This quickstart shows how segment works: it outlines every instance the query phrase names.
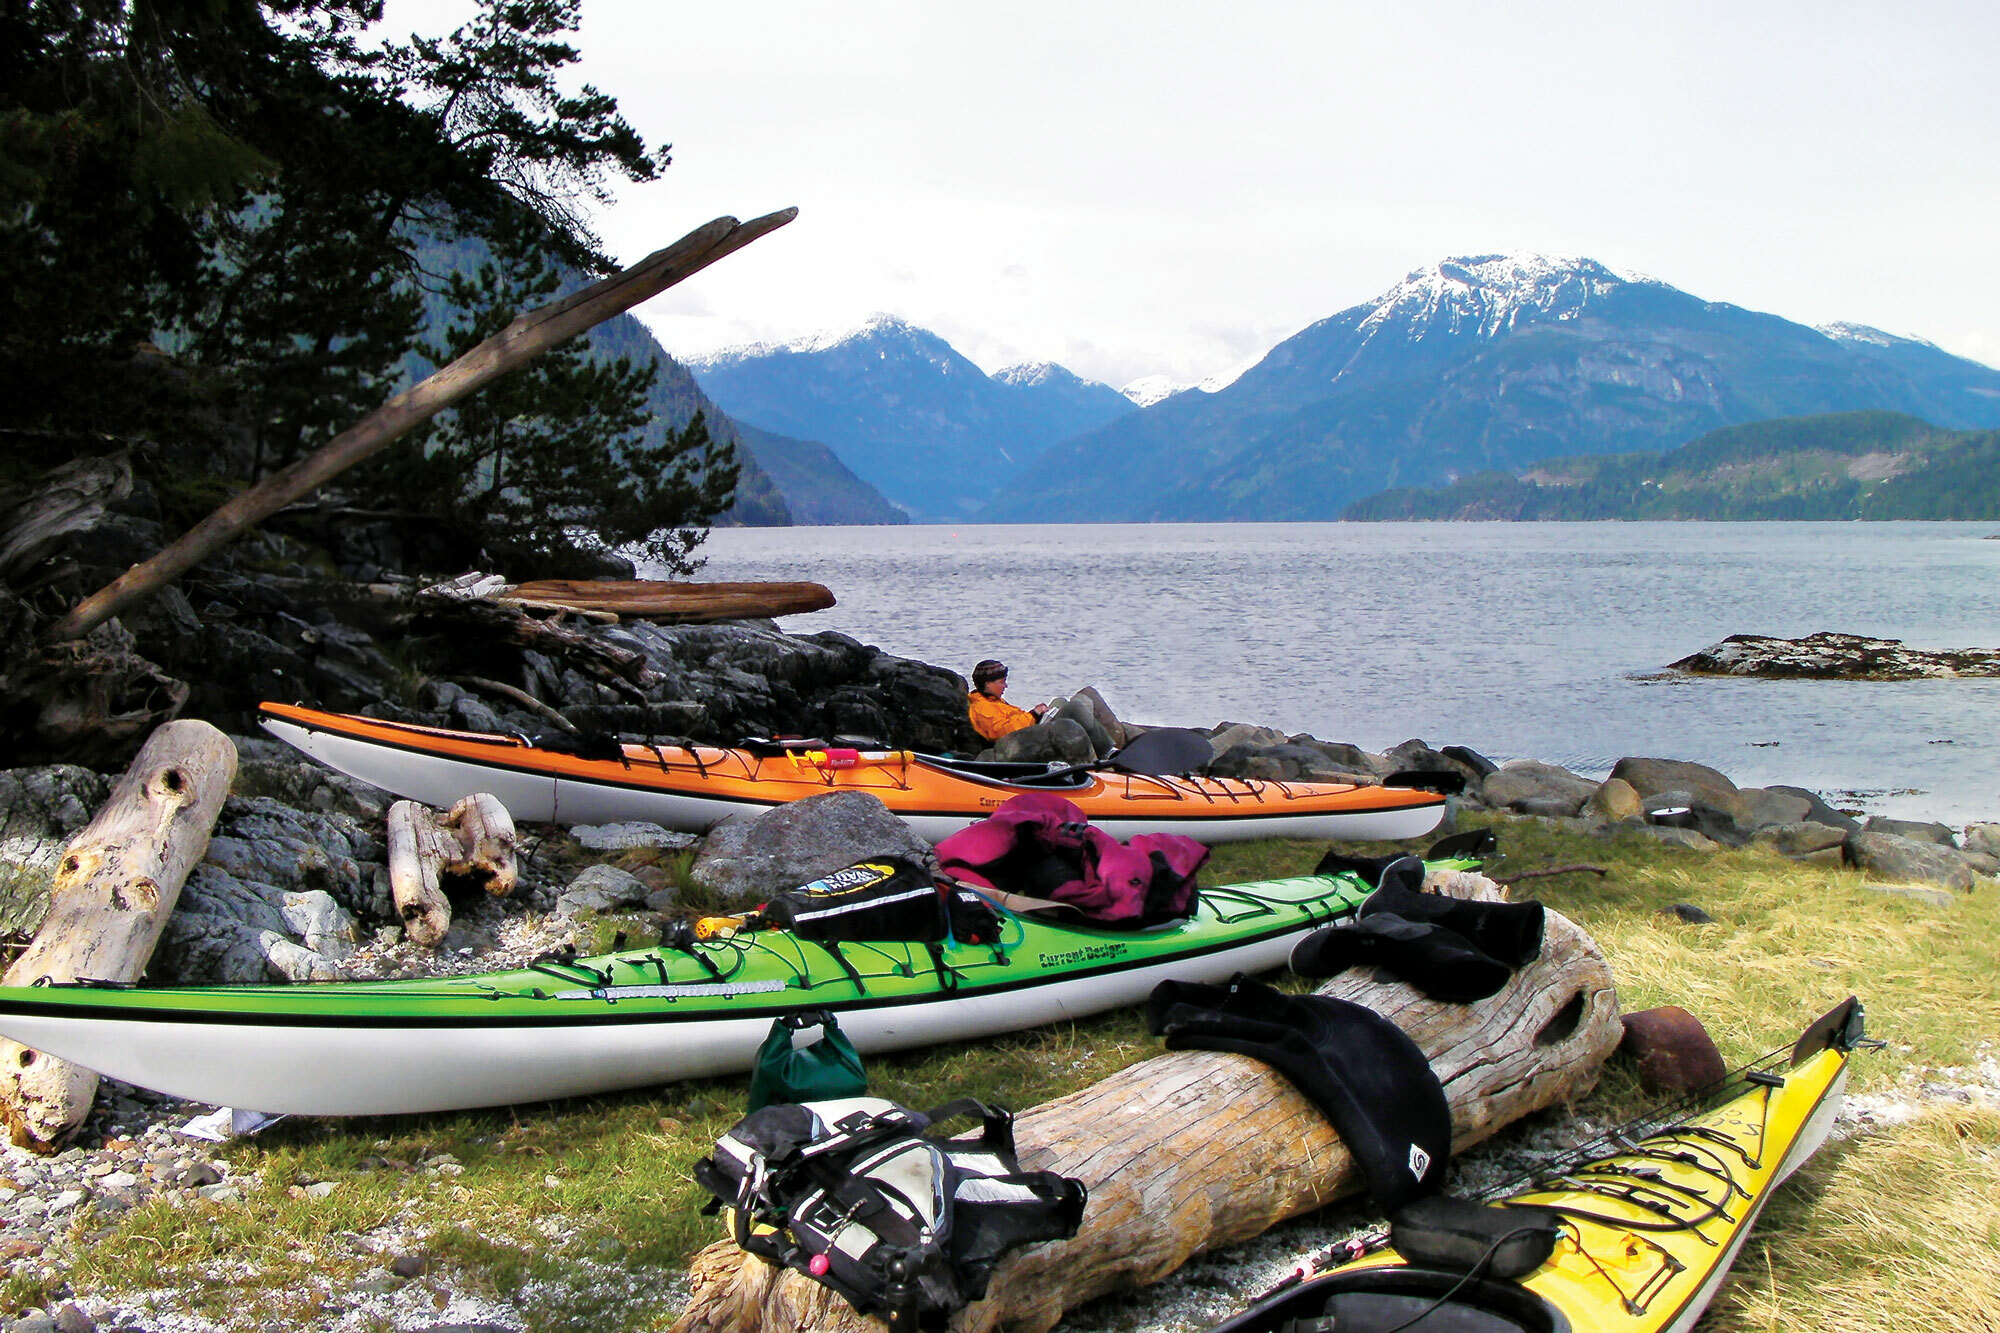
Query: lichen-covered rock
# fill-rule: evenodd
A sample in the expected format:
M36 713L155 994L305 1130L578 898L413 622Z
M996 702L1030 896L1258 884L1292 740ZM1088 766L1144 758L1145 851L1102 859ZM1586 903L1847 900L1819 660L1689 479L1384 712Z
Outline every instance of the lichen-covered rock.
M0 771L0 934L30 934L39 926L47 910L49 892L64 842L90 821L109 795L111 779L89 769L67 764Z
M877 857L898 856L935 866L935 851L875 797L861 792L836 792L810 797L755 816L737 816L724 822L710 833L690 872L697 883L734 897L759 897L797 887L855 862Z
M656 848L672 851L684 850L697 844L700 840L695 835L670 831L656 824L640 821L630 821L601 825L580 825L570 829L571 833L587 851L620 851L638 848Z
M1966 826L1963 846L1965 850L1983 855L2000 857L2000 823L1977 823Z
M1934 884L1956 889L1971 889L1975 883L1975 874L1956 850L1887 833L1859 831L1846 835L1844 848L1849 863L1888 880Z
M1066 717L1055 717L1045 722L1008 733L993 744L991 752L995 759L1013 762L1088 764L1098 758L1089 736L1080 724Z

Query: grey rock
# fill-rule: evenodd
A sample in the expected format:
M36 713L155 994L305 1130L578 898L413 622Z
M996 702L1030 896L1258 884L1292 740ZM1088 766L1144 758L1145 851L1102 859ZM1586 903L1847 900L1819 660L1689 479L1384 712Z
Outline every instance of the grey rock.
M1875 816L1868 819L1863 826L1866 832L1888 834L1956 849L1957 844L1951 828L1941 823L1903 820L1880 816Z
M1805 818L1810 821L1821 823L1847 831L1858 828L1859 824L1855 819L1832 808L1818 794L1799 787L1783 785L1773 785L1762 790L1775 793L1794 796L1808 801L1811 809Z
M89 1314L73 1303L66 1303L55 1312L53 1322L57 1333L95 1333L97 1326L96 1322Z
M43 1312L37 1311L18 1318L8 1326L7 1333L56 1333L57 1326L54 1318Z
M1946 890L1901 884L1865 883L1861 886L1867 891L1906 898L1936 908L1952 908L1955 904L1954 896Z
M1758 829L1753 836L1753 842L1769 846L1786 856L1799 857L1842 848L1847 835L1840 830L1825 824L1807 821L1772 825Z
M658 848L676 851L694 846L700 839L693 835L670 831L656 824L638 821L601 825L578 825L570 831L587 851L617 851L638 848Z
M1532 814L1576 816L1601 785L1555 765L1528 760L1510 761L1483 780L1483 799L1490 805ZM1527 803L1534 803L1537 808L1528 810Z
M1663 844L1691 850L1708 851L1719 850L1721 845L1694 829L1690 829L1649 825L1632 826L1633 832Z
M1291 744L1311 746L1326 757L1335 771L1372 774L1379 779L1396 770L1385 756L1374 755L1350 743L1320 741L1304 734L1290 738Z
M1210 734L1209 739L1214 756L1218 760L1236 746L1246 745L1261 749L1288 743L1289 737L1273 728L1245 723L1225 723Z
M935 852L874 796L859 792L833 792L797 801L753 817L739 816L726 821L710 833L691 870L694 881L731 896L767 895L798 886L859 861L879 857L901 857L935 867Z
M1715 918L1700 907L1686 903L1675 903L1659 910L1659 915L1673 918L1687 924L1714 924Z
M1023 728L1000 738L992 747L995 757L1004 761L1072 764L1089 764L1098 757L1089 736L1081 725L1066 717L1055 717L1036 725Z
M567 917L586 911L600 912L611 911L644 904L649 890L643 882L628 872L609 865L602 864L589 867L579 874L560 895L557 906L558 914Z
M1980 875L1989 877L2000 876L2000 857L1974 852L1961 851L1960 855L1969 867Z
M1744 803L1745 814L1740 823L1747 829L1754 831L1768 826L1787 825L1808 821L1813 811L1813 802L1803 797L1786 792L1762 788L1746 788L1739 791Z
M429 1265L427 1256L417 1253L397 1255L390 1264L390 1271L398 1276L406 1279L421 1276L427 1271Z
M2000 857L2000 823L1976 823L1966 826L1963 848L1967 851L1991 857Z
M1465 779L1466 791L1480 793L1485 774L1478 765L1462 761L1431 747L1420 739L1409 739L1391 748L1383 757L1391 772L1406 771L1457 774ZM1482 758L1474 754L1473 759Z
M342 959L352 953L360 937L358 924L353 916L327 893L313 891L284 895L281 909L288 929L309 950L330 959Z
M72 765L0 770L0 934L33 934L46 914L49 891L64 842L88 822L108 797L112 780L88 769Z
M1234 746L1210 764L1209 771L1222 776L1279 781L1310 781L1374 783L1378 780L1367 768L1358 771L1338 765L1319 746L1288 743L1265 747L1247 743Z
M1724 812L1730 819L1740 824L1747 819L1748 809L1735 783L1719 771L1702 764L1662 758L1625 757L1614 766L1610 776L1624 780L1645 800L1665 791L1684 791Z
M1973 872L1956 850L1887 833L1859 831L1846 835L1844 849L1847 861L1867 872L1894 881L1928 883L1961 890L1973 888L1975 880Z

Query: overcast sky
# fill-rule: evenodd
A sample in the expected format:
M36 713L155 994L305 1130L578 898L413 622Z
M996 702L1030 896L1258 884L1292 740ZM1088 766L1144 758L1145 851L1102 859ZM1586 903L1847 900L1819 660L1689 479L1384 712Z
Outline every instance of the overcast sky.
M1019 360L1052 360L1115 385L1155 372L1190 381L1224 369L1446 255L1508 250L1583 255L1657 277L1698 295L1813 323L1844 319L1927 338L1958 354L2000 365L2000 6L1993 3L1584 4L1068 3L663 3L659 0L584 0L583 69L674 162L660 182L626 191L599 224L614 253L629 262L712 217L800 206L799 220L639 310L675 355L841 327L882 310L937 331L988 371ZM392 13L416 20L438 0L406 0Z

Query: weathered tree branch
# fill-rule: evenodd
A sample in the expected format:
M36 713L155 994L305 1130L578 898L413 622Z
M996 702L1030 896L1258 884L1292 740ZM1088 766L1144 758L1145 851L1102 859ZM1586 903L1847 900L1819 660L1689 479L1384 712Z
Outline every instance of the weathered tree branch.
M798 210L792 207L742 224L729 217L716 219L623 272L524 315L446 367L396 397L309 456L235 496L169 546L78 604L47 636L52 641L74 640L196 565L247 529L395 441L430 417L543 352L670 287L791 220Z

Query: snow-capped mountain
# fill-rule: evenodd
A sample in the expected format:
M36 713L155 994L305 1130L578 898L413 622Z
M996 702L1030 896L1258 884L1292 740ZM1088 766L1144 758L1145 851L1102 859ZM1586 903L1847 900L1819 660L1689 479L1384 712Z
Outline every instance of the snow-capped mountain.
M858 475L920 519L962 518L978 511L998 485L1056 441L1093 429L1134 409L1117 391L1047 362L1011 366L990 377L935 334L890 315L876 315L855 328L783 342L733 348L689 361L703 388L735 418L782 434L824 442Z
M1049 451L1035 468L1038 484L1004 487L989 516L1019 520L1332 518L1354 498L1382 489L1567 455L1669 449L1721 426L1756 420L1868 409L1903 411L1944 427L2000 426L2000 372L1943 352L1930 344L1848 324L1824 331L1687 294L1659 280L1619 271L1591 259L1525 253L1451 257L1414 271L1381 296L1320 321L1286 340L1213 393L1179 393Z
M1123 386L1119 392L1139 408L1151 407L1157 403L1194 387L1192 384L1176 380L1164 374L1154 374L1137 379Z

